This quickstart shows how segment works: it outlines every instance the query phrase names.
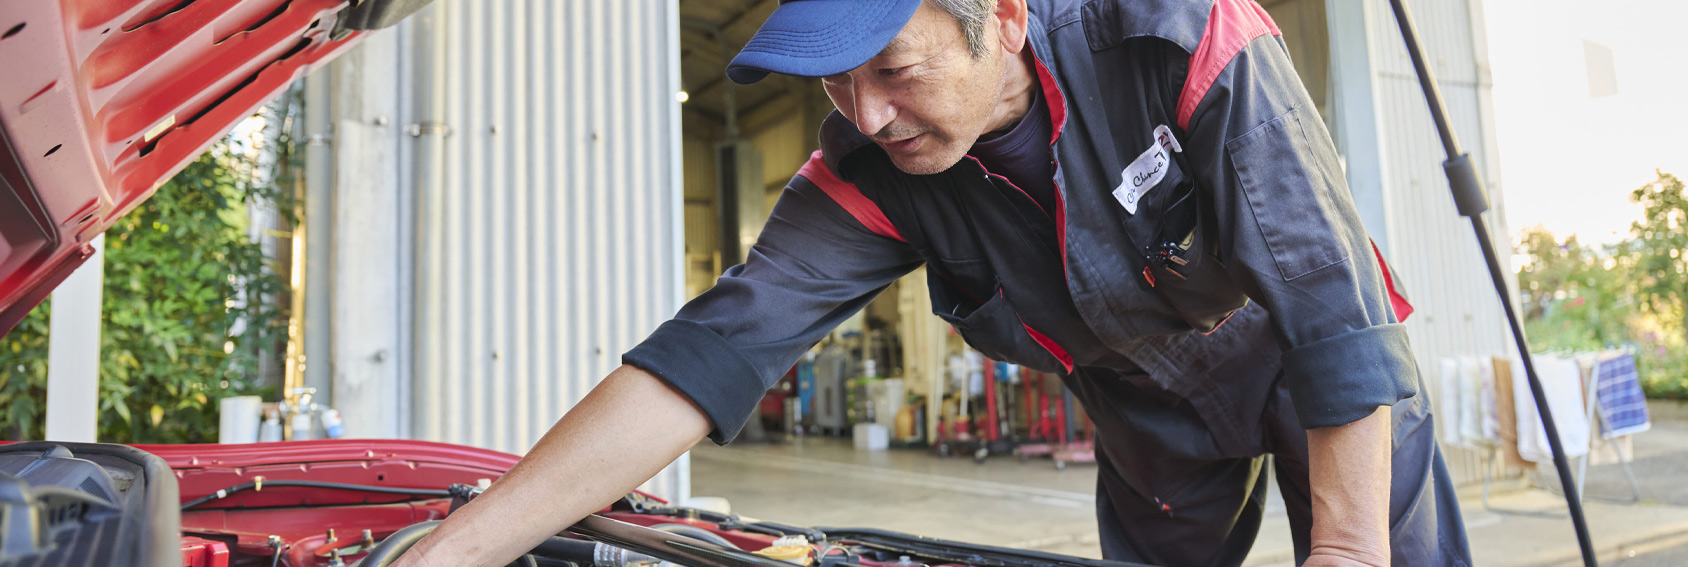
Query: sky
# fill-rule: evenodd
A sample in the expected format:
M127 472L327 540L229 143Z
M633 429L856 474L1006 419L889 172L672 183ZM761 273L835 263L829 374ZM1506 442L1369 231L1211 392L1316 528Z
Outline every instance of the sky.
M1627 198L1631 191L1656 178L1655 169L1688 178L1688 27L1688 0L1483 0L1494 83L1494 110L1500 154L1500 174L1508 224L1513 233L1539 224L1561 237L1574 233L1584 242L1614 243L1626 237L1630 222L1641 217L1641 209ZM1583 41L1588 40L1612 49L1618 95L1591 98Z

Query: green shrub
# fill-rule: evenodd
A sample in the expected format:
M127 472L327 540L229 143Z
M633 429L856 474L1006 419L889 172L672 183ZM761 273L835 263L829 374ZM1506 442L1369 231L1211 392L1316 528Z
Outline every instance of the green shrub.
M1688 358L1688 348L1656 346L1642 346L1637 356L1637 364L1643 390L1647 397L1688 400Z
M287 284L274 262L250 235L248 205L272 202L291 219L290 180L277 177L290 155L288 136L255 134L225 137L159 188L156 194L107 230L105 244L103 320L100 344L99 441L108 442L169 443L216 441L218 398L259 392L258 374L262 358L275 356L285 345ZM0 425L13 439L42 439L49 304L42 304L0 342ZM296 113L297 104L264 109L265 131L279 130Z

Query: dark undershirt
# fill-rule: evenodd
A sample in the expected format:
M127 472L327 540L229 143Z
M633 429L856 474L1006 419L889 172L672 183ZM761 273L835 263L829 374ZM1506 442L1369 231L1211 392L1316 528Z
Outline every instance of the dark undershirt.
M978 159L989 172L1006 177L1041 207L1048 219L1033 231L1047 231L1051 237L1044 241L1054 253L1058 240L1053 234L1056 229L1053 219L1055 211L1054 165L1050 144L1053 128L1046 101L1038 90L1034 88L1034 98L1027 115L1005 133L976 142L968 154ZM1063 330L1064 343L1078 364L1140 372L1134 362L1112 350L1083 323ZM1051 285L1060 286L1062 280L1057 279ZM1065 299L1072 306L1070 296ZM1073 305L1072 312L1076 313L1077 307Z
M1055 208L1054 167L1050 151L1052 125L1046 102L1038 90L1033 88L1034 98L1028 114L1007 132L988 138L981 137L969 151L990 172L1005 177L1032 198L1052 218Z

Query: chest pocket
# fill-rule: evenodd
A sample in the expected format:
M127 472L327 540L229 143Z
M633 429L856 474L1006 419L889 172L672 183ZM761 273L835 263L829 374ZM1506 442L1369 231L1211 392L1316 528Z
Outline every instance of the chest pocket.
M1066 370L1061 360L1046 347L1036 340L1004 293L989 262L983 259L960 261L937 259L928 262L928 281L934 314L950 324L968 345L990 359L1015 363L1044 372L1065 374Z
M1247 298L1220 260L1216 234L1217 221L1191 176L1185 174L1183 156L1177 155L1163 179L1145 194L1136 215L1124 215L1128 234L1137 247L1143 272L1135 276L1149 285L1160 299L1191 329L1202 333L1210 332L1224 322L1231 314L1248 304Z

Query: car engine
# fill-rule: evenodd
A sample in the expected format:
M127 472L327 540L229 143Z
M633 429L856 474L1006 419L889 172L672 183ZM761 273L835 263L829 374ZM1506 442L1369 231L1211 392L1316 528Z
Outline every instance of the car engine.
M0 444L0 567L22 566L205 567L387 567L457 508L468 502L518 460L514 455L453 445L406 440L323 440L239 445L122 445L37 442ZM939 540L874 529L799 527L677 506L641 493L632 493L523 555L513 566L543 567L1133 567L1126 563Z

